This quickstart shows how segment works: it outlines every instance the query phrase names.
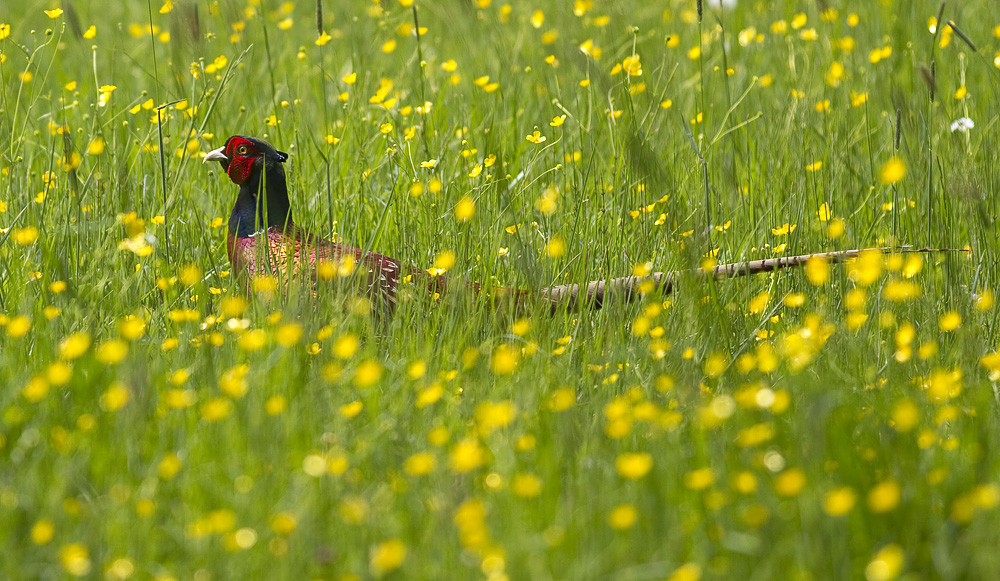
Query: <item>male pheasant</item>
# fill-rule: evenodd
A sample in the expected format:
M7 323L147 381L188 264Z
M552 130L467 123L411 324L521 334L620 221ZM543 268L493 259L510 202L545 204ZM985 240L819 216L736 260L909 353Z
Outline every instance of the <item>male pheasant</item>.
M227 254L237 277L246 282L259 275L273 275L286 284L296 277L316 284L318 264L324 261L336 263L348 256L367 271L367 281L362 281L370 296L381 299L391 307L394 303L401 278L410 275L430 292L443 292L447 286L443 277L431 277L418 269L404 266L396 259L317 237L293 222L283 164L289 157L261 139L236 135L229 138L224 146L206 153L203 162L218 161L232 182L240 188L228 225ZM639 295L639 286L646 278L629 276L578 284L560 285L535 291L499 289L501 295L512 294L518 304L529 298L549 302L553 309L587 307L600 308L609 296L619 296L629 301ZM830 263L838 263L857 257L863 250L839 251L719 265L710 269L698 269L694 274L718 279L742 276L804 265L810 258L820 258ZM668 294L680 275L677 271L649 274L656 288ZM950 249L901 249L910 252L936 252ZM466 283L469 290L479 293L481 287L476 283Z
M317 265L324 260L337 264L345 257L350 256L367 270L366 286L372 293L393 303L403 268L396 259L317 237L294 223L290 206L283 164L288 158L288 154L278 151L265 141L253 137L233 136L221 148L207 152L202 162L218 161L232 182L240 188L228 224L227 254L235 273L245 283L260 275L278 276L286 284L290 276L307 276L315 283Z

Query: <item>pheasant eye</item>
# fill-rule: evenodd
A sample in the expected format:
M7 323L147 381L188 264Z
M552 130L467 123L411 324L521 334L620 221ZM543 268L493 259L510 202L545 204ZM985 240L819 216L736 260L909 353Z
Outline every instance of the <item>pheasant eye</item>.
M237 149L237 154L241 155L245 155L248 153L248 149L246 145L239 145Z

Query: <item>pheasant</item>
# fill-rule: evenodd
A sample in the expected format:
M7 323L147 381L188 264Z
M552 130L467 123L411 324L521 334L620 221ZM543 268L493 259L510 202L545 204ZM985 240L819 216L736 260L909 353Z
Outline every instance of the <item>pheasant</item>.
M259 275L275 275L285 283L293 277L307 277L315 286L318 265L325 261L336 263L349 256L367 272L367 280L363 282L370 296L380 298L391 307L395 302L399 284L404 277L409 277L432 293L444 292L447 285L445 277L433 277L418 269L404 266L396 259L318 237L293 222L283 164L289 157L261 139L234 135L220 148L206 152L203 162L218 161L231 181L240 188L228 224L227 255L236 275L248 281ZM533 291L500 288L495 290L500 296L513 295L518 305L531 297L550 303L553 311L563 308L574 309L584 306L599 309L609 297L620 296L625 300L631 300L640 295L640 284L649 279L662 293L670 293L681 272L655 272L646 277L629 276L577 284L560 285ZM718 265L709 269L696 269L695 275L708 278L722 279L803 266L814 257L834 264L855 258L866 250L856 249ZM913 252L951 251L952 249L877 249ZM477 294L481 291L479 283L466 283L466 287Z
M393 303L403 266L397 260L374 252L366 253L359 249L318 237L294 223L289 201L283 164L288 158L288 154L278 151L265 141L252 137L234 136L229 138L224 146L206 153L203 162L218 161L231 181L240 188L228 223L227 254L234 271L247 282L260 275L282 275L282 280L287 280L288 276L309 276L315 282L317 265L323 261L336 263L349 256L368 271L367 289Z

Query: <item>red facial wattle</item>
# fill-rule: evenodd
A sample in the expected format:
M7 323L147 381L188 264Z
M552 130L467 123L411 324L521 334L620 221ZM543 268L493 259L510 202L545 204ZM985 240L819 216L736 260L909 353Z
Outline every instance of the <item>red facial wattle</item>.
M253 157L241 156L233 156L230 161L227 173L231 180L237 185L241 185L249 179L251 172L253 161Z
M227 142L226 151L226 155L230 160L227 170L227 174L235 185L241 185L249 179L256 153L253 143L248 140L235 136ZM244 148L241 154L240 149L242 145Z

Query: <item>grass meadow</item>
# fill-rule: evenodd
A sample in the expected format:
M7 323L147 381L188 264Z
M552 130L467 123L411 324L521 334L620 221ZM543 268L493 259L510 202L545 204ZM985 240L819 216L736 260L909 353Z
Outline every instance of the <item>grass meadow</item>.
M0 6L0 575L7 579L372 579L980 579L994 578L1000 567L1000 401L996 290L1000 14L985 4L920 0L707 2L665 1L402 0L323 2L256 0L101 2L29 1ZM812 262L806 268L719 282L684 276L671 296L649 291L634 303L611 302L601 311L551 312L541 303L519 311L459 291L435 298L407 290L392 317L374 317L364 299L330 291L314 300L277 291L273 280L256 279L251 296L239 292L225 253L226 224L237 190L217 166L200 161L233 134L259 136L292 155L286 165L295 221L314 232L464 280L521 289L837 249L899 246L968 248L969 253L870 252L846 266ZM350 274L353 264L325 264L330 278Z

